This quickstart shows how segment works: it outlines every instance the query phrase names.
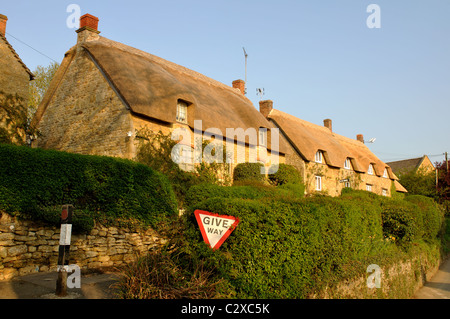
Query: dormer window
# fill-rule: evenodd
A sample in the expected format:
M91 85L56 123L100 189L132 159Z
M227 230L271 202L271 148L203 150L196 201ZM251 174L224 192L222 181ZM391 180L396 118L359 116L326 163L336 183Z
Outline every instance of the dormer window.
M347 169L351 169L351 162L350 158L346 158L346 159L344 163L344 168Z
M318 163L322 163L323 160L322 151L317 151L315 155L315 162Z
M259 130L259 146L266 147L267 147L267 129L265 128L260 127Z
M176 117L176 121L182 123L187 123L187 108L188 106L186 102L179 100L177 104L177 110Z
M369 164L368 173L369 175L373 175L374 174L373 165L371 164Z
M386 168L385 168L383 173L383 177L386 178L388 178L388 173Z

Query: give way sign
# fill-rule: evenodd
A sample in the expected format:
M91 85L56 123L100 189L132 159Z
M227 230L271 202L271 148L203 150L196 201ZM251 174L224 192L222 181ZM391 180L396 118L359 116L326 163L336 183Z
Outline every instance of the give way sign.
M236 217L224 215L220 215L205 211L199 210L195 210L194 213L202 235L204 241L214 250L218 249L222 244L229 236L239 223L239 219Z

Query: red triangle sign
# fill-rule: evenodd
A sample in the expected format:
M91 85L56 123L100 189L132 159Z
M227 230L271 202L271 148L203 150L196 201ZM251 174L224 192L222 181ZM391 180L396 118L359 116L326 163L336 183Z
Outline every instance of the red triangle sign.
M218 249L222 244L229 236L239 223L239 219L236 217L224 215L220 215L205 211L199 210L195 210L194 213L202 235L204 241L214 250Z

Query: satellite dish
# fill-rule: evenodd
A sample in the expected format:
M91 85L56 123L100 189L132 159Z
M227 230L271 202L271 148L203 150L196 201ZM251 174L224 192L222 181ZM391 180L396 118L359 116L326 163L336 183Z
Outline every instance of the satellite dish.
M376 139L377 138L371 138L369 141L369 143L374 143Z

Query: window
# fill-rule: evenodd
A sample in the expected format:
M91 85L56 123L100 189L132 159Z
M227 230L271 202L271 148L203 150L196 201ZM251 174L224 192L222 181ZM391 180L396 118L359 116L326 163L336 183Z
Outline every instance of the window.
M186 103L182 101L178 101L177 106L176 121L183 123L187 123L187 105Z
M183 145L180 147L179 162L179 166L183 171L187 171L189 172L194 170L193 157L193 152L191 147L187 145Z
M322 180L321 176L315 176L315 183L316 189L317 191L321 191L322 189L322 182L321 178Z
M344 187L347 188L351 188L351 184L350 181L345 181L344 183Z
M366 184L366 191L372 192L372 185L370 184Z
M374 173L373 166L374 165L370 164L369 163L368 174L373 175Z
M388 190L386 188L382 188L382 196L388 196Z
M350 158L346 158L346 159L344 163L344 168L347 169L351 169L351 162Z
M385 178L388 178L388 173L386 167L383 173L383 177Z
M322 163L322 153L321 151L317 151L315 155L315 162L320 163Z
M267 129L265 128L259 128L259 146L267 147Z

